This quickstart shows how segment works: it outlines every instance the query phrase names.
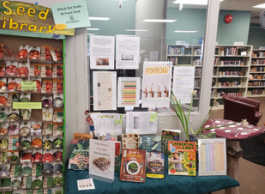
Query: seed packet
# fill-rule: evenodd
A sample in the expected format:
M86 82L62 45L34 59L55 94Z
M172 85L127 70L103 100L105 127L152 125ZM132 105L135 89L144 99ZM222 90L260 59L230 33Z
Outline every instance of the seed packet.
M0 59L3 59L4 57L4 51L2 50L4 50L3 46L4 48L4 44L0 44Z
M19 82L20 84L20 79L18 78L8 78L8 82L7 89L10 91L17 91L18 87Z
M8 135L18 135L19 133L19 123L17 122L13 123L9 123L11 124L8 126Z
M1 166L0 171L0 177L2 178L9 177L10 173L10 164L5 164Z
M22 190L22 194L33 194L33 190Z
M35 81L36 82L37 90L31 90L31 92L41 92L41 78L36 78L38 79L35 78L30 81Z
M63 138L54 137L53 144L53 148L56 149L64 147L63 146Z
M62 186L63 184L63 179L61 174L54 174L53 177L53 184L54 188L56 186Z
M11 183L11 179L9 178L5 179L1 179L1 189L8 188L9 190Z
M11 190L17 190L21 188L21 177L13 177L15 178L11 178Z
M51 108L43 108L42 111L42 117L43 121L52 121L53 119L53 109Z
M31 96L31 94L29 93L24 93L20 95L20 102L30 102Z
M8 109L2 108L0 110L0 122L6 122L7 120L8 113Z
M55 137L59 136L63 136L63 123L54 123L53 126L53 136L57 136Z
M52 71L52 65L50 64L42 64L41 67L41 77L43 78L47 78L52 77L52 73L53 69Z
M12 122L17 122L19 119L19 109L15 109L9 108L8 110L8 114L7 121Z
M42 99L42 107L45 108L52 108L52 104L53 106L52 101L52 96L43 96Z
M62 161L63 155L63 154L62 150L57 150L59 151L55 151L53 154L53 161Z
M8 102L8 94L6 93L0 93L0 107L5 106L7 106Z
M41 93L52 93L53 89L52 91L53 85L53 81L51 80L43 80L42 85Z
M30 164L22 164L22 171L21 175L22 177L26 177L31 176L32 172L32 164L28 163Z
M53 82L53 92L54 94L63 93L63 80L59 79L54 79Z
M53 194L63 194L63 189L61 188L54 188L53 190Z
M9 136L8 143L8 150L11 151L19 151L20 144L19 141L19 136Z
M17 80L17 85L18 83L17 87L17 91L26 93L30 91L28 90L23 90L22 92L22 86L21 85L22 83L20 82L24 81L28 81L28 80L24 78L21 78Z
M39 163L35 163L33 164L32 165L32 176L42 176L43 166L43 164Z
M32 139L31 143L31 147L33 148L37 148L38 149L42 147L42 137L36 137Z
M30 66L30 70L29 75L32 76L39 77L41 74L41 67L43 67L39 64L31 64Z
M54 163L53 166L53 173L56 174L62 174L63 172L63 167L62 163Z
M30 176L25 176L27 177L23 177L22 180L22 189L31 189L32 185L32 177Z
M6 75L11 76L17 76L18 70L18 62L14 61L6 61Z
M0 136L2 136L6 135L8 131L9 123L0 123Z
M21 152L23 150L29 150L31 147L31 137L21 137L20 148Z
M20 122L20 133L19 131L20 136L26 136L30 135L31 122Z
M32 60L39 60L40 58L40 47L36 47L30 46L29 49L29 59Z
M42 126L42 122L38 122L34 121L31 123L31 135L34 136L41 136Z
M53 145L52 147L53 143L52 140L52 137L43 137L43 140L42 147L44 150L48 150L52 149Z
M43 194L53 194L53 189L51 188L46 188L48 189L43 189ZM61 193L56 193L59 194L63 194Z
M41 46L41 55L40 59L43 60L49 60L47 61L51 60L51 56L50 49L53 47L49 46Z
M53 116L53 122L63 122L63 109L54 109Z
M63 78L63 64L55 64L57 65L53 65L53 78Z
M1 77L5 76L5 73L6 69L5 71L5 66L1 65L0 66L0 75ZM0 54L1 54L1 53L0 52Z
M19 102L19 94L17 93L9 93L8 95L7 102L7 106L12 106L12 103L15 102Z
M52 188L53 186L53 176L45 176L43 182L43 188Z
M31 113L31 109L22 109L21 112L21 116L23 120L24 121L28 121L30 119Z
M8 139L6 138L1 138L0 141L0 150L7 150L8 148Z
M63 102L63 94L54 94L53 97L54 97L53 102L53 107L56 108L63 108L64 107Z
M7 83L7 79L2 77L0 77L0 92L4 92L7 91L7 85L6 87Z
M18 71L17 76L20 77L28 77L29 73L28 66L28 64L23 62L21 63L19 63L18 66Z
M43 169L43 173L46 174L52 174L53 172L53 163L45 163Z
M53 134L53 123L51 122L47 123L46 121L44 124L43 122L43 126L42 135L44 136L48 135L46 136L51 135Z
M50 48L50 53L51 53L53 61L57 62L58 61L62 61L62 53L60 49L58 48L52 48L51 50Z
M33 151L32 160L31 158L32 163L38 163L42 161L42 150L35 150Z
M20 162L22 164L29 164L31 161L32 155L32 151L30 150L25 150L27 151L23 151L21 155ZM28 171L27 174L28 172L28 176L29 176L31 175L31 169L29 173ZM30 170L31 168L32 170L32 165L30 163ZM24 167L22 166L23 174L24 172Z
M42 189L36 189L38 190L33 190L33 194L44 194L44 190Z
M43 187L43 185L42 176L38 176L40 177L32 177L32 181L33 179L32 184L32 189L39 189Z
M29 46L30 45L23 45L25 46L21 45L19 48L18 57L18 59L26 59L28 54Z
M11 178L14 177L20 177L22 172L22 165L18 164L14 165L12 165L11 168L10 176Z
M6 152L0 152L0 163L1 165L7 163L8 161L8 153Z
M53 160L53 151L51 150L45 150L43 151L43 155L42 162L45 163L51 163Z
M15 164L19 163L20 159L19 156L19 152L15 151L9 151L8 154L8 160L11 164Z

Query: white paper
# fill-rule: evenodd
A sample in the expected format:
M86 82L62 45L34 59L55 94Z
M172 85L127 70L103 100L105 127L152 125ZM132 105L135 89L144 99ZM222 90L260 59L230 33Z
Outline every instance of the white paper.
M94 123L94 127L95 127L97 133L104 133L108 132L110 133L114 132L118 134L116 135L121 135L122 133L122 125L118 124L115 124L115 120L120 120L120 115L122 114L110 113L91 113L91 117L92 117ZM125 118L124 117L123 122L125 122Z
M136 133L141 135L146 134L156 134L157 132L157 119L155 122L151 122L150 119L151 115L156 113L152 112L127 112L126 115L126 133Z
M158 51L151 51L149 54L149 61L158 61Z
M174 67L174 73L173 86L173 90L172 90L178 101L179 99L181 103L191 103L192 93L194 89L194 81L195 71L195 67Z
M118 107L139 107L140 91L140 78L134 77L119 77L118 80Z
M116 110L116 84L117 80L116 79L117 75L116 72L97 71L93 71L93 94L94 110Z
M115 143L117 142L111 141L105 141L90 139L89 162L89 174L94 175L108 179L114 180L114 176L115 156ZM107 167L103 169L95 165L94 161L99 158L104 158L110 161L110 163Z
M116 69L139 69L139 59L140 41L140 37L138 37L132 36L134 37L126 36L116 36Z
M114 47L115 37L113 36L101 36L91 35L90 38L90 69L114 69Z
M169 107L170 101L171 89L172 63L170 62L144 62L143 71L142 92L142 107Z
M199 176L222 175L226 175L227 168L226 161L227 163L226 156L226 140L223 138L215 138L213 139L198 139L198 143L199 161Z
M93 184L93 179L91 178L89 179L85 179L77 180L78 191L79 190L88 190L95 189L94 182Z

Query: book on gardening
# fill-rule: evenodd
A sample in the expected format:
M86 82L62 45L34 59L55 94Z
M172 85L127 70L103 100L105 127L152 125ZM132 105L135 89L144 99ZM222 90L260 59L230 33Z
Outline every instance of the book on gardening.
M153 151L161 152L161 136L144 136L140 137L140 149L145 150L148 152Z
M88 169L89 165L89 149L90 141L88 140L71 140L70 151L70 156L68 168L70 169L77 170L81 170Z
M155 152L151 151L153 152L146 152L146 177L151 178L159 178L163 179L164 177L165 172L164 165L164 158L165 154L161 152Z
M170 154L168 150L168 141L175 140L173 141L178 141L180 140L181 130L175 129L164 129L162 130L161 147L161 151L166 154Z

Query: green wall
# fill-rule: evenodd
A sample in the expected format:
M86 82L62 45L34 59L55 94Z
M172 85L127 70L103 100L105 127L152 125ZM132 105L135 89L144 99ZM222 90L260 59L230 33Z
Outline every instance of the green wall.
M175 8L168 8L167 13L167 19L177 19L177 21L173 23L167 23L166 38L166 44L174 44L178 41L185 41L189 44L197 44L199 39L204 37L206 25L206 14L207 14L205 9L184 9L181 11ZM218 26L217 39L219 45L232 45L236 42L244 42L245 46L247 44L249 29L250 20L251 12L247 11L238 11L220 10ZM224 23L224 16L230 13L233 17L233 21L229 24ZM195 33L174 33L175 30L194 31L199 31Z
M253 45L253 49L259 49L260 46L265 46L265 29L261 28L260 24L251 24L250 26L248 40L248 45Z

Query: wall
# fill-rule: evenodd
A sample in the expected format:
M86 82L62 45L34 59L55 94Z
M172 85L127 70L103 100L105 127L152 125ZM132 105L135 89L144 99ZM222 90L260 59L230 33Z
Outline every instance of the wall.
M265 29L264 29L259 25L261 24L250 24L248 40L248 45L253 45L253 49L259 49L260 46L265 46Z

